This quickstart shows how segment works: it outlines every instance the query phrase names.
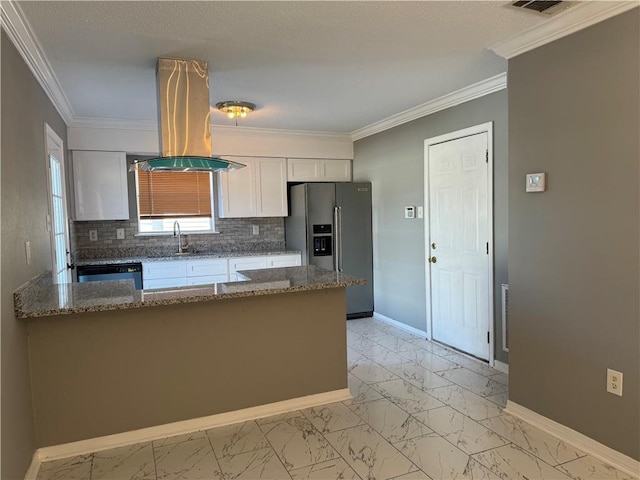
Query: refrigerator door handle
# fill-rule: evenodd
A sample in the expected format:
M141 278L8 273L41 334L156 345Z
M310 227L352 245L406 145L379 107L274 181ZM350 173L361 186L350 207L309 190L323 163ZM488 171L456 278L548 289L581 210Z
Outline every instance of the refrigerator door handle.
M341 272L343 271L343 263L342 240L342 207L338 207L338 235L339 233L338 246L339 255L338 260L338 271Z
M340 251L338 240L339 211L339 207L335 206L334 209L334 250L333 255L334 265L334 269L337 273L339 270L339 262L338 258Z

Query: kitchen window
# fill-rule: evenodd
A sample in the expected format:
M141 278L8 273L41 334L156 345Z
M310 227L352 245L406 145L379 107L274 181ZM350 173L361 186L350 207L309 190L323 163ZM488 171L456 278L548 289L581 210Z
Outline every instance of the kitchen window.
M207 172L148 172L136 170L136 183L138 207L138 230L140 234L156 234L173 233L173 226L175 221L179 221L181 232L186 233L210 233L214 231L213 201L213 183L212 174Z

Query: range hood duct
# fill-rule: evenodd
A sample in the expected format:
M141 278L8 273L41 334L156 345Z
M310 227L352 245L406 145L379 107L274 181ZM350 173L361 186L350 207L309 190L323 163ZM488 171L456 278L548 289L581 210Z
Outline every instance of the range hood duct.
M158 58L156 73L157 81L161 157L133 162L130 170L141 169L145 171L162 171L185 172L202 171L206 172L231 170L245 167L245 165L218 157L211 157L210 113L208 63L203 61L168 58Z

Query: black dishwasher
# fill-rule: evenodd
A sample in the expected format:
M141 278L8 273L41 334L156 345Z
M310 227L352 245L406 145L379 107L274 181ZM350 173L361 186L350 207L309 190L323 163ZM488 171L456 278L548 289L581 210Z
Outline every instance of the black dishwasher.
M78 282L103 281L114 280L133 279L135 283L135 287L138 291L142 289L142 267L141 263L124 263L120 264L92 265L77 266L77 272Z

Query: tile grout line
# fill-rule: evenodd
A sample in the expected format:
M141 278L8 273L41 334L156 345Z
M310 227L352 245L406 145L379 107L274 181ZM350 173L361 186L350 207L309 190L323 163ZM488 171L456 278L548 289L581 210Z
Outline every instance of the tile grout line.
M290 470L288 469L278 454L276 449L266 435L259 424L258 424L256 420L253 420L256 424L259 430L269 445L275 456L277 460L278 460L289 477L290 479L294 478L291 475L291 470L295 470L293 468ZM280 422L274 422L264 425L273 425L273 423L282 423L286 422L286 418ZM294 410L297 412L303 412L300 410ZM292 412L287 412L290 413Z

